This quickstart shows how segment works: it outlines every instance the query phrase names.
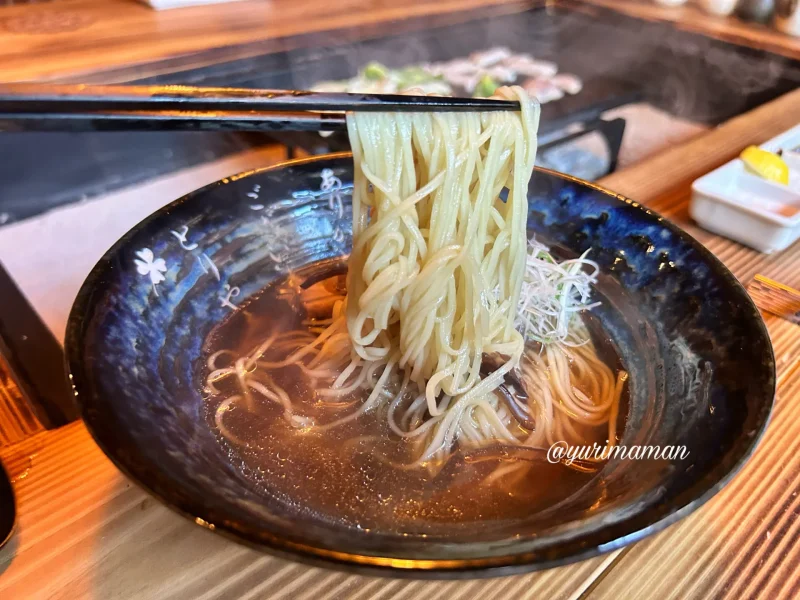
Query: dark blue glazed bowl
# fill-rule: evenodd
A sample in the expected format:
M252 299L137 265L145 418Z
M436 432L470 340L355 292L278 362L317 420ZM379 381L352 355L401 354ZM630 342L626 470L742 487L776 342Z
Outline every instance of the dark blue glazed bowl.
M768 336L758 311L734 276L704 247L669 222L633 202L586 183L548 171L536 170L530 189L529 233L569 254L590 249L605 273L598 287L604 304L596 311L630 374L631 400L621 444L686 446L688 457L682 460L613 460L578 493L554 507L518 521L498 523L490 528L461 528L450 536L432 537L352 530L303 514L252 483L232 461L205 418L199 383L204 340L213 327L271 282L306 264L347 254L351 242L349 203L353 168L348 154L292 162L231 177L195 192L167 206L131 230L98 262L80 291L69 320L66 341L69 372L83 417L96 442L120 469L163 502L198 523L253 546L305 561L387 575L425 577L469 577L505 574L553 566L613 550L663 528L697 508L721 488L751 454L767 423L775 390L774 358Z

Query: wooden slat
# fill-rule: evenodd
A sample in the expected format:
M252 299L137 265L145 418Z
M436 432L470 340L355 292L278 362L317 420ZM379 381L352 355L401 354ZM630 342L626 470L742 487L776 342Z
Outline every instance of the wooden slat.
M74 80L80 76L101 70L168 59L216 49L242 47L241 54L225 54L228 60L249 56L246 45L301 34L333 30L346 27L367 27L386 22L458 13L476 8L519 4L518 0L352 0L253 0L159 11L154 11L144 4L128 0L62 0L53 4L49 3L0 7L0 80L5 82L49 79L70 77Z

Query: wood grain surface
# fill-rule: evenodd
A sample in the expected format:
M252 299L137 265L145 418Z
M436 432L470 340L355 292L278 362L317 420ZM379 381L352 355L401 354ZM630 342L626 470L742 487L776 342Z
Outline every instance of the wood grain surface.
M507 6L517 10L535 3L515 0L315 0L255 0L155 11L144 4L130 0L61 0L54 3L0 6L0 80L5 82L70 78L74 80L83 75L113 68L196 54L206 50L239 47L239 51L225 55L228 61L263 51L258 47L248 49L247 44L346 27L368 27L376 24L422 17L431 18L447 14L451 22L470 9Z
M766 25L742 21L734 16L724 17L710 15L691 3L671 7L659 5L653 0L580 0L587 3L605 7L644 20L669 22L682 29L703 34L720 40L765 50L800 60L800 39L783 33Z

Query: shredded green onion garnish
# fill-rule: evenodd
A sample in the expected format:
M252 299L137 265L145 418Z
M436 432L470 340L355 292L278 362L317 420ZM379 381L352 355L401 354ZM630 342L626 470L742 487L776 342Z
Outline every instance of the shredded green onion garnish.
M559 262L549 253L549 248L535 240L531 240L517 314L517 328L523 335L526 340L531 340L546 344L557 342L567 345L580 345L588 341L577 338L571 324L573 318L577 313L598 306L600 302L590 303L591 288L597 281L599 265L595 262L586 258L588 250L577 259L569 259Z

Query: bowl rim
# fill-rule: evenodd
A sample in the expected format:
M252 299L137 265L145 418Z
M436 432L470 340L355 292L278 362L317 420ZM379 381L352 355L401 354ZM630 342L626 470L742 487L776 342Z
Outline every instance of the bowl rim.
M729 285L738 291L767 342L771 387L768 401L761 406L755 418L755 435L731 449L735 457L726 473L719 464L698 481L668 502L580 535L578 541L572 540L547 551L547 557L543 559L540 551L467 559L406 559L361 554L312 546L273 535L266 531L254 532L227 522L211 522L209 512L201 501L159 493L144 475L104 443L102 434L94 428L88 414L91 407L86 402L91 387L84 381L81 338L97 284L107 264L134 234L169 211L212 189L253 175L308 164L352 157L351 152L340 152L284 161L232 175L198 188L161 207L135 225L110 247L95 264L81 286L69 314L64 343L67 375L86 428L99 448L123 474L170 509L197 524L244 545L293 561L371 576L425 579L455 579L495 577L546 569L584 560L616 550L662 530L698 509L725 486L740 470L755 451L767 428L773 408L777 383L775 358L770 336L757 308L743 286L720 259L688 233L646 206L594 183L538 166L534 170L603 194L644 212L694 250Z

